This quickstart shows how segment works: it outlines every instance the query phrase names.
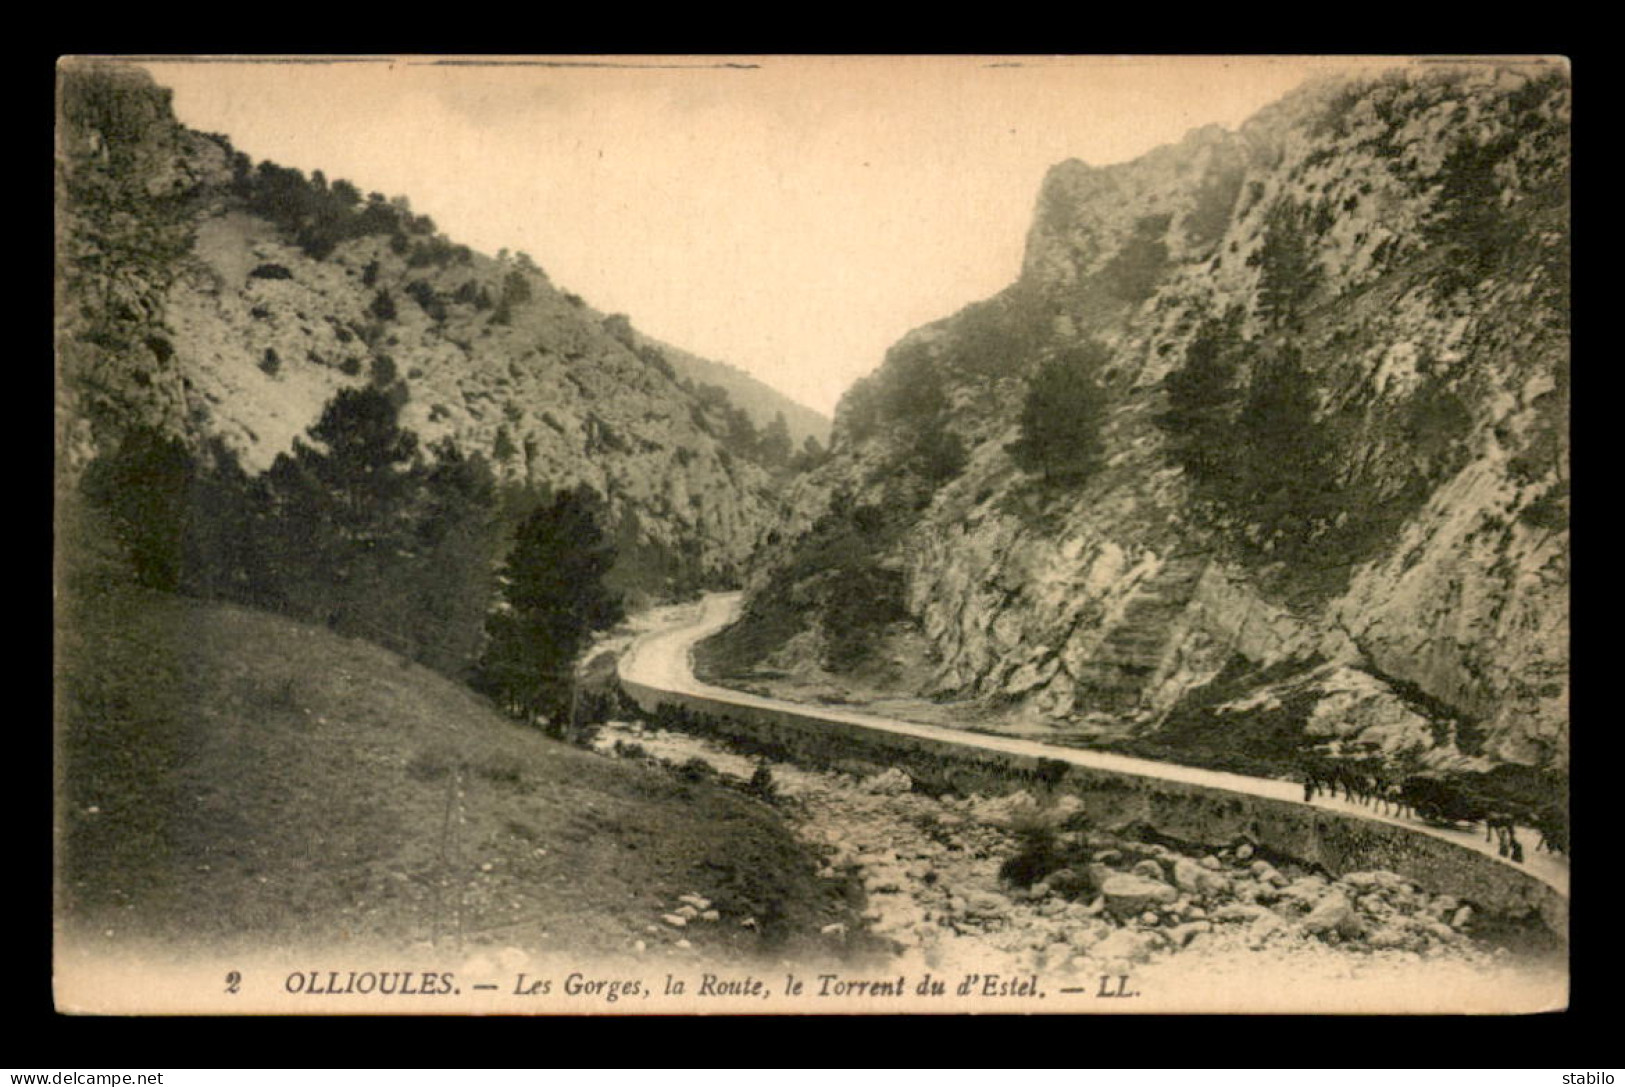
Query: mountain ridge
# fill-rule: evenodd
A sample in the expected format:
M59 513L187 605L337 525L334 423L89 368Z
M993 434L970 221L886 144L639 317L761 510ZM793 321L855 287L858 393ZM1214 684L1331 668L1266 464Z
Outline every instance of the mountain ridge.
M198 443L217 436L252 470L261 470L305 432L337 390L372 385L389 390L426 450L451 437L466 454L483 454L504 484L560 490L586 483L606 498L623 558L641 589L659 597L736 581L770 514L772 481L731 435L730 405L696 395L658 352L645 351L626 318L600 317L522 254L490 258L455 243L402 199L362 194L347 182L251 161L224 137L190 131L174 118L168 92L131 64L64 62L61 73L58 179L59 292L57 409L59 462L70 476L133 424L149 425Z
M795 486L774 547L753 572L745 622L717 648L735 681L775 683L792 674L813 688L970 701L1010 729L1077 741L1260 749L1283 765L1317 750L1435 768L1567 765L1567 77L1558 66L1517 65L1317 81L1227 133L1210 126L1130 163L1097 168L1072 160L1053 168L1039 193L1020 278L996 296L909 334L841 401L830 464ZM1076 451L1081 483L1054 484L1015 460L1037 373L1069 365L1085 371L1100 413L1097 462ZM875 621L854 632L845 584L864 585Z

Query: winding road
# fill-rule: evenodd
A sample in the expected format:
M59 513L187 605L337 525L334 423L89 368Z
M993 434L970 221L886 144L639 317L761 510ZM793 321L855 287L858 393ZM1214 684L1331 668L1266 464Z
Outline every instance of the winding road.
M1081 766L1179 782L1303 805L1300 783L1227 773L1084 749L1060 747L1031 740L975 733L818 705L795 703L709 685L693 675L691 654L694 644L730 624L738 616L742 593L710 593L699 605L668 612L669 623L639 636L622 656L618 667L623 678L664 691L702 697L739 706L790 711L847 724L954 743L989 751L1047 758ZM1527 828L1516 829L1526 857L1521 866L1499 857L1481 831L1439 827L1402 817L1385 815L1343 798L1318 797L1308 805L1357 818L1392 824L1457 844L1529 873L1567 898L1569 891L1569 868L1567 858L1535 850L1536 834Z

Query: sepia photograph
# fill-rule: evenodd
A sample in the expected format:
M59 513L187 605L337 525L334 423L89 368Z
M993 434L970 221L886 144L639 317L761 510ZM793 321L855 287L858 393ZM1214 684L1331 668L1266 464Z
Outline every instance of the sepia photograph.
M118 56L61 57L55 74L52 964L55 1009L82 1016L260 1015L1535 1014L1569 1007L1570 63L1559 56Z

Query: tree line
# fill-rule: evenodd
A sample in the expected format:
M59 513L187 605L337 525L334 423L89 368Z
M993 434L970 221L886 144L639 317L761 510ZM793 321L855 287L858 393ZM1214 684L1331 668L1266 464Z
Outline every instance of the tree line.
M449 438L423 450L415 433L399 426L397 399L377 387L341 389L307 433L260 475L251 476L218 437L197 451L152 427L131 428L116 448L91 462L82 480L82 493L104 514L137 582L152 589L260 607L380 644L481 690L522 720L545 720L562 732L574 702L574 665L592 635L622 618L620 599L604 583L616 555L603 530L607 512L597 493L584 486L548 495L517 520L483 457L464 455Z

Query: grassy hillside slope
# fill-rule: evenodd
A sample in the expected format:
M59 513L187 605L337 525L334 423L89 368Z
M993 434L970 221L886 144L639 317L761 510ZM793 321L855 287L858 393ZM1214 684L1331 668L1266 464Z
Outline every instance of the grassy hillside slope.
M596 956L630 953L641 938L652 955L703 954L731 960L762 950L788 955L844 908L769 807L735 792L562 745L505 720L473 693L385 650L264 613L119 587L103 588L67 599L58 614L58 914L66 933L108 942L146 938L211 948L269 941L288 947L508 947ZM650 933L687 892L713 899L721 921ZM680 936L693 942L692 953L674 949Z

